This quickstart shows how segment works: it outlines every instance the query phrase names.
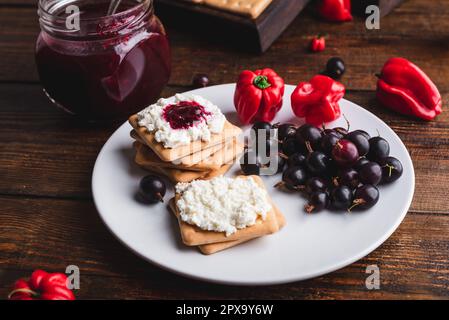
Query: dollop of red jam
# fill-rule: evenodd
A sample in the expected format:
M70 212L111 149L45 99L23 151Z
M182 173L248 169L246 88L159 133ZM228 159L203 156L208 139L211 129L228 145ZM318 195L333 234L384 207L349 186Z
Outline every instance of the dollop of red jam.
M165 107L163 111L163 117L165 121L167 121L172 129L187 129L194 126L197 123L206 119L207 116L211 115L211 113L206 111L203 106L193 101L181 101L176 104L172 104Z

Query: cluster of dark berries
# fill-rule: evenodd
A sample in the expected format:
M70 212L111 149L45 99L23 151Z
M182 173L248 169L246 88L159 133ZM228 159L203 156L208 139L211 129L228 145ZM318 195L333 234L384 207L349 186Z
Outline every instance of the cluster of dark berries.
M277 141L280 149L279 158L283 160L279 162L279 172L282 172L282 181L275 186L294 191L300 191L306 195L309 201L305 208L307 212L317 212L324 209L341 210L362 210L371 208L379 201L378 185L392 183L401 177L403 170L401 162L397 159L390 156L390 147L388 142L380 136L372 137L366 132L362 130L349 131L349 128L320 129L314 126L305 124L297 128L292 124L272 125L265 123L266 128L277 129ZM247 174L259 174L257 170L252 170L248 173L243 160L242 171ZM247 151L244 156L251 153L257 156L253 151ZM255 127L260 127L261 123L256 123Z

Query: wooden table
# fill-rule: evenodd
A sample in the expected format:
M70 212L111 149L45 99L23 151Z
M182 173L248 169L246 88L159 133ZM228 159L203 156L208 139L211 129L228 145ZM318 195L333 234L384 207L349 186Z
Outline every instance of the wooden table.
M346 97L375 113L396 131L409 149L416 171L416 192L410 211L397 231L379 248L360 261L333 273L308 281L260 288L221 286L185 279L157 268L134 255L115 239L102 223L93 204L90 185L92 169L98 152L118 124L90 126L79 122L52 106L43 94L35 68L33 50L35 39L39 31L34 0L0 0L0 144L0 297L4 298L16 278L28 276L33 269L40 268L52 271L64 271L68 264L78 265L81 270L81 289L75 293L80 298L90 299L107 298L264 298L300 299L449 298L449 111L445 110L436 121L427 123L409 119L386 110L377 103L374 94L376 79L374 75L390 56L405 56L420 65L436 83L444 97L444 110L449 100L449 8L446 0L410 0L392 14L382 19L380 31L367 31L362 20L336 25L318 21L308 10L302 13L266 54L258 56L202 38L183 30L167 26L173 48L173 71L170 83L162 95L167 96L190 89L192 77L197 72L207 73L214 84L233 82L243 68L272 67L292 84L308 79L321 70L330 56L341 56L347 63L348 71L343 80L348 90ZM370 291L365 288L366 266L377 263L381 273L381 290ZM319 33L328 33L327 50L320 54L310 54L307 49L310 37Z

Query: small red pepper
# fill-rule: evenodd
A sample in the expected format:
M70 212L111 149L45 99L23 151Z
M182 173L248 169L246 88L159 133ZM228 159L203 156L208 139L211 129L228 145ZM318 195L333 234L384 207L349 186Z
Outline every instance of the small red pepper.
M311 51L314 52L320 52L325 50L326 44L325 36L319 35L315 37L314 37L311 42Z
M351 12L351 0L321 0L318 7L318 11L321 17L329 21L336 22L340 22L351 21L353 18Z
M325 123L333 121L340 117L341 113L339 105L339 102L345 93L345 86L329 77L322 75L316 75L308 82L300 82L292 94L291 99L291 103L294 114L298 117L305 118L305 122L316 126L320 126Z
M67 276L62 273L48 273L42 270L35 270L28 281L21 279L17 281L14 286L13 291L9 294L8 299L13 300L76 300L72 290L67 288Z
M259 121L271 122L274 118L276 114L282 107L284 91L285 87L284 80L271 69L267 69L252 71L246 70L241 73L238 80L234 97L234 103L240 119L243 124L253 123Z
M387 107L402 114L417 117L426 120L432 120L442 112L442 98L437 88L430 78L417 66L408 60L403 58L391 58L385 64L379 77L377 85L377 97L380 102Z

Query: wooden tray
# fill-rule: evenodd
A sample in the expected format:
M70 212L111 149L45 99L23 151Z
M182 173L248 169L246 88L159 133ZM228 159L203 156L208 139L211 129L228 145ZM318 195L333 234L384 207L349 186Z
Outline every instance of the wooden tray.
M236 45L240 45L244 44L244 49L248 49L252 51L265 52L302 10L310 0L274 0L256 20L250 18L201 5L177 0L155 0L156 13L166 25L176 25L184 29L188 28L195 32L206 34L217 39L222 39Z

